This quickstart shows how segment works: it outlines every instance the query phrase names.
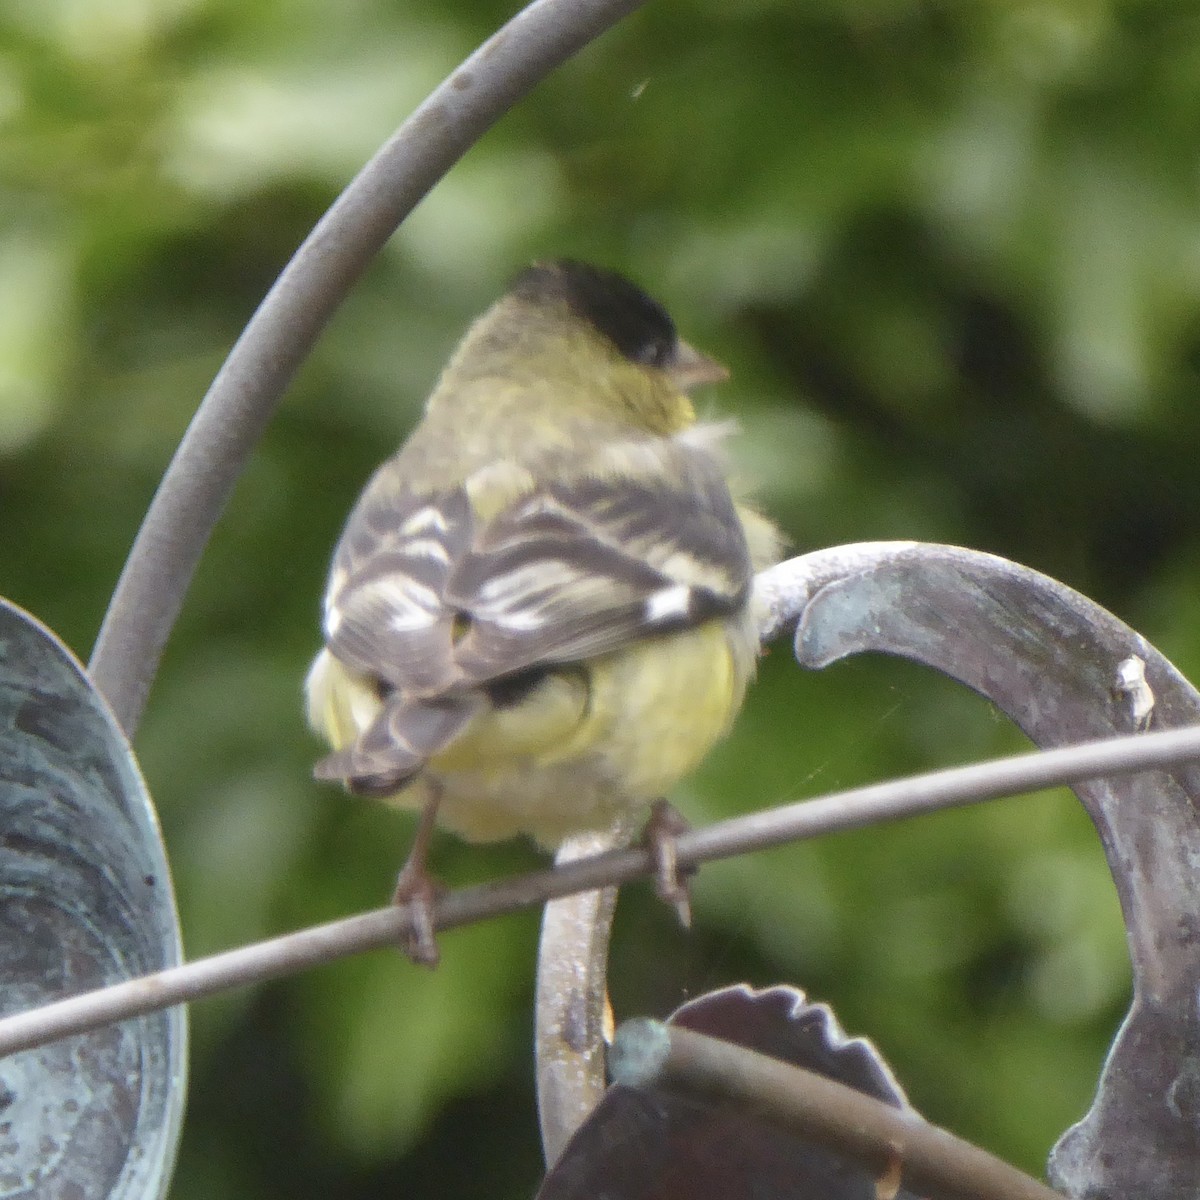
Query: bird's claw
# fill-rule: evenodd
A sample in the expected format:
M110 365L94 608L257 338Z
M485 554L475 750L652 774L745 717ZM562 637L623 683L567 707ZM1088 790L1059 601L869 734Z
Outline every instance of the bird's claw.
M681 872L677 861L676 838L682 833L688 832L691 826L679 812L665 800L658 800L654 804L643 834L643 840L653 857L655 865L655 889L660 899L673 907L682 926L689 929L691 922L690 894L686 876L694 874L695 868L686 868Z
M415 964L433 969L440 963L440 953L435 936L433 917L434 903L445 890L426 869L423 863L413 863L411 858L400 871L392 898L392 904L407 909L410 925L403 944L404 952Z

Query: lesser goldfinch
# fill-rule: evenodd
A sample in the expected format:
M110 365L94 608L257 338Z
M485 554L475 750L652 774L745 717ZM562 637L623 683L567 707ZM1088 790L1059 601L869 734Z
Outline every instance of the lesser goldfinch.
M732 498L714 427L696 424L689 389L727 377L725 369L681 340L666 310L624 277L577 261L534 263L469 330L434 387L421 421L400 450L370 480L349 519L333 557L324 610L325 643L307 678L308 719L333 747L314 774L425 813L397 895L412 898L421 888L426 845L434 820L472 841L498 840L523 832L551 849L572 833L608 828L617 816L657 800L694 767L731 725L756 662L758 641L751 605L753 571L776 558L774 528ZM431 935L418 934L417 953L432 958Z

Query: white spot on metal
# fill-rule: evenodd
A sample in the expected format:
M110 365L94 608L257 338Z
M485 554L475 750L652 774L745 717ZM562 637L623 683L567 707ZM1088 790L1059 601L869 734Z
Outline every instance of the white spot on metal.
M1114 694L1124 701L1135 728L1140 731L1148 728L1156 700L1145 674L1146 663L1138 656L1134 655L1123 660L1117 667Z

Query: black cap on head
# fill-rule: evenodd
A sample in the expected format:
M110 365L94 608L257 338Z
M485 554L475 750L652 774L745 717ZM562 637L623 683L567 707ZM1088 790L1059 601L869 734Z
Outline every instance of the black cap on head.
M652 366L664 366L671 362L677 349L678 339L674 323L663 307L633 283L617 273L573 260L564 259L533 264L517 277L509 294L531 302L562 301L613 343L622 354L631 361Z

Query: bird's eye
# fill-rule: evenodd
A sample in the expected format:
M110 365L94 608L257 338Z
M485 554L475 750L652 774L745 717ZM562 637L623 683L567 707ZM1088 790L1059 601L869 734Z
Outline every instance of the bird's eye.
M669 364L674 355L674 343L663 339L655 339L646 343L635 356L636 360L644 365L661 368Z

